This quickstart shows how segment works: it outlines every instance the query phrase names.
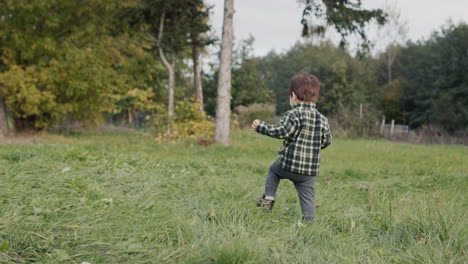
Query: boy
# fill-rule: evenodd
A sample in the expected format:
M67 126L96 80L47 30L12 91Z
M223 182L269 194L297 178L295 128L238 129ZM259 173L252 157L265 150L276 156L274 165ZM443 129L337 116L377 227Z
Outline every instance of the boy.
M311 224L314 218L315 204L315 176L319 174L320 150L330 146L332 138L327 118L317 111L315 103L318 101L320 86L318 78L313 75L306 73L299 73L292 78L289 83L290 105L293 109L284 113L278 125L271 125L257 119L252 124L252 129L257 132L275 138L284 139L283 144L278 153L278 159L270 166L265 185L265 193L257 202L257 206L263 207L270 211L275 203L275 196L280 180L285 179L291 180L294 184L300 200L301 209L303 214L302 219L306 224Z

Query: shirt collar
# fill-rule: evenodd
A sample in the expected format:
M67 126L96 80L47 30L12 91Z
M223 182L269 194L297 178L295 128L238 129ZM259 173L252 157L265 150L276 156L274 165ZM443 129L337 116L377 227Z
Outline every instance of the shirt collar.
M311 109L316 108L316 104L311 102L299 102L295 104L293 108L300 108Z

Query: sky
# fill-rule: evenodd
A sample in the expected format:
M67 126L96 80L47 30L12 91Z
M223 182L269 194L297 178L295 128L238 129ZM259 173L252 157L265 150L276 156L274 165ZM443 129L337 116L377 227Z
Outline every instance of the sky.
M234 25L235 43L239 43L240 40L248 38L250 34L255 38L254 49L254 54L260 56L264 55L273 49L277 52L283 52L287 50L295 43L301 40L301 33L302 25L300 24L302 9L297 0L234 0L235 9L234 20ZM451 19L455 23L463 21L468 24L468 0L391 0L400 11L402 20L406 21L408 26L408 39L415 41L422 39L427 39L433 31L438 30ZM216 36L221 40L222 29L224 0L206 0L210 5L214 5L211 17L211 23ZM362 3L365 8L383 8L385 4L385 0L362 0ZM370 36L371 39L379 39L375 36ZM331 38L339 39L332 34ZM377 48L380 43L376 43Z

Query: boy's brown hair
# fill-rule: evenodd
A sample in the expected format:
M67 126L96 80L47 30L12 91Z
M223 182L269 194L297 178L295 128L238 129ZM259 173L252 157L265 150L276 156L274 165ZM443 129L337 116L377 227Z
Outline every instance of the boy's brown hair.
M311 74L307 73L298 73L290 80L289 85L289 92L291 97L293 92L294 92L300 101L313 102L317 102L319 97L320 85L319 79L315 76Z

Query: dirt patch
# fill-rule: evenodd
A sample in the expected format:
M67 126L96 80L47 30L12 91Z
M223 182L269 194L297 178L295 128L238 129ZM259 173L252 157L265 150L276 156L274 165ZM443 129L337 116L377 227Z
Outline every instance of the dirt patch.
M76 123L65 124L67 125L54 126L50 131L72 131L89 132L87 131L96 132L114 132L135 133L145 133L140 131L133 128L126 127L120 126L116 126L108 124L103 124L99 125L96 127L83 127L82 123L78 123L74 122Z
M112 125L102 124L104 125L100 125L97 130L103 132L118 132L135 133L142 133L142 132L132 128L116 126Z
M0 137L0 145L15 144L34 144L39 143L42 137L42 133L38 133L36 134L25 134L12 136Z
M94 128L84 128L78 125L58 126L53 127L48 131L32 131L25 133L17 134L9 136L0 136L0 145L13 144L36 144L41 142L41 141L48 132L54 133L67 132L102 132L106 133L107 132L126 133L133 134L150 135L150 133L137 130L132 128L110 125L106 124L102 124Z

